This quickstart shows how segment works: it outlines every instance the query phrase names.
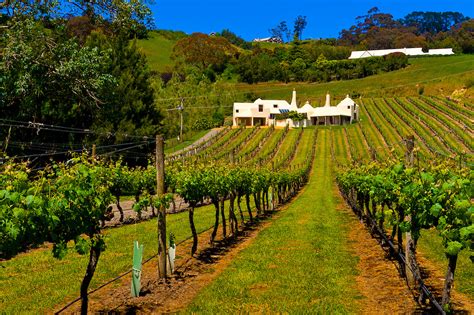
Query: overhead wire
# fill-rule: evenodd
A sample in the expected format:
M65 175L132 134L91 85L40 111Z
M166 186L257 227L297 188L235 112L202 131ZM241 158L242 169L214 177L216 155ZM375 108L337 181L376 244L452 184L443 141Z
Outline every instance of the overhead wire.
M78 128L61 126L37 122L33 122L29 121L27 122L0 118L0 121L3 121L5 123L0 123L0 126L4 126L9 127L31 129L36 129L38 134L42 130L61 132L65 133L80 134L93 134L108 137L118 136L126 138L130 138L143 139L154 138L151 136L142 136L130 135L126 133L122 133L117 131L109 132L101 132L89 129L82 129Z
M103 153L97 154L98 156L103 155L107 155L107 154L120 152L150 144L155 142L155 139L146 141L118 144L99 146L96 147L96 150L108 149L126 146L128 145L128 147L116 149L112 151ZM18 156L5 158L0 158L0 161L4 160L15 159L24 159L41 157L46 156L60 155L65 154L79 152L87 151L92 149L92 147L88 148L84 147L80 149L78 149L58 152L58 151L46 153L33 154L29 155Z

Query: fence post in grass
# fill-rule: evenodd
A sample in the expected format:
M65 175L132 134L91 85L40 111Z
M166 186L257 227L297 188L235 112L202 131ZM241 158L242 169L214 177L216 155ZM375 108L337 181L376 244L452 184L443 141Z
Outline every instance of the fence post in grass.
M167 274L166 269L167 264L166 245L166 209L162 202L157 212L158 236L158 273L159 279L166 278ZM156 153L157 189L156 193L158 198L160 198L164 195L165 191L164 178L165 180L164 171L164 141L162 135L156 135Z
M415 284L415 276L413 272L414 270L414 243L410 232L405 232L405 272L407 280L407 283L410 288L413 288ZM405 140L406 148L405 156L406 162L406 167L413 167L413 163L414 137L413 135L409 135ZM411 222L411 215L407 215L404 219L408 222Z

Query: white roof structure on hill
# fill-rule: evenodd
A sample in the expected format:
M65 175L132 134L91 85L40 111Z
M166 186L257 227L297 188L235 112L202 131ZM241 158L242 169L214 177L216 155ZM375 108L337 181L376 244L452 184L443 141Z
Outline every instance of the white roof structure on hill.
M412 56L435 55L453 55L454 53L451 48L435 49L430 49L427 53L423 52L422 48L403 48L399 49L394 49L374 50L352 51L349 59L357 59L378 56L384 56L393 53L398 52L403 53L408 56Z

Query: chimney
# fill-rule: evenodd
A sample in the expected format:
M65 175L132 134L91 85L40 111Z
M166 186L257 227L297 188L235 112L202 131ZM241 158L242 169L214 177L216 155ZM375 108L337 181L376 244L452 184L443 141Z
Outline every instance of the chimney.
M324 106L330 106L330 96L328 92L326 95L326 102Z
M294 89L292 93L292 98L291 103L290 105L295 107L297 106L296 99L296 90Z

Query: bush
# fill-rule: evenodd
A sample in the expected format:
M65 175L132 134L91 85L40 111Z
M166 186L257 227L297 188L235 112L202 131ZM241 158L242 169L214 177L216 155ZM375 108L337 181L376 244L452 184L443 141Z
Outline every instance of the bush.
M384 70L387 71L391 71L400 69L406 67L408 64L408 56L407 56L403 53L399 52L395 52L384 56L385 64Z
M204 117L203 118L199 118L196 120L194 122L192 126L192 130L198 131L203 130L205 130L213 128L213 122Z

